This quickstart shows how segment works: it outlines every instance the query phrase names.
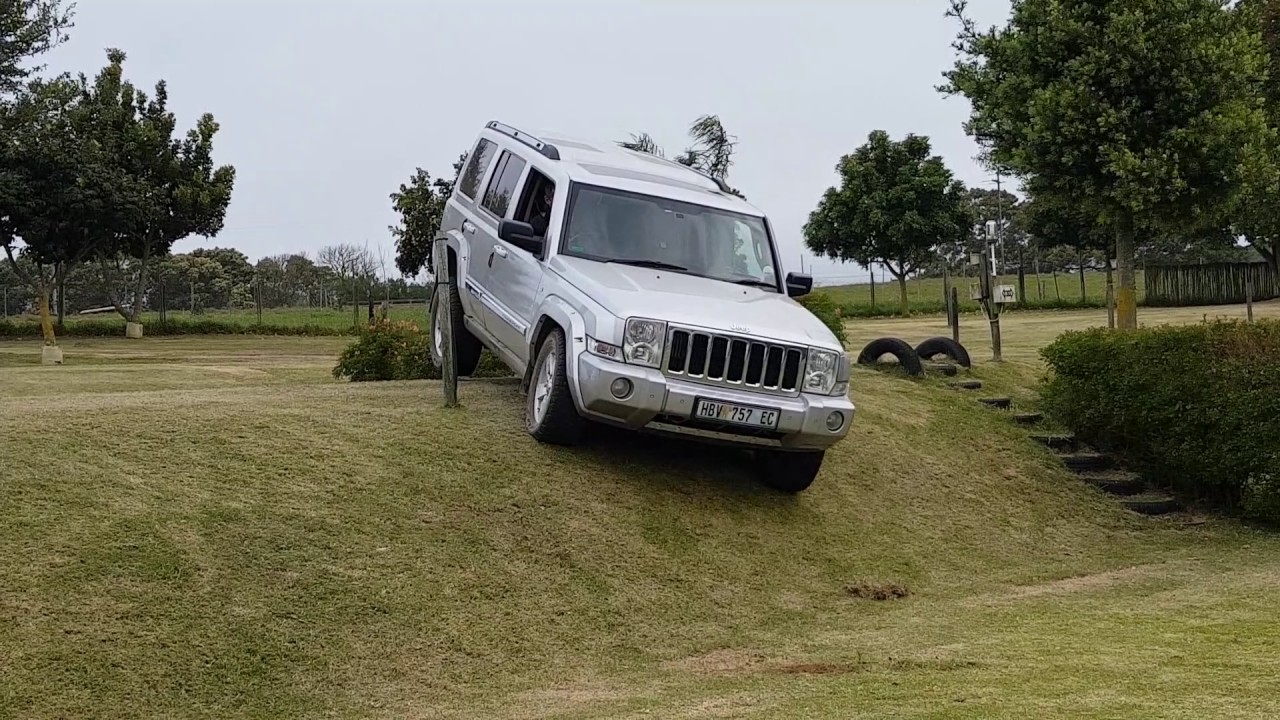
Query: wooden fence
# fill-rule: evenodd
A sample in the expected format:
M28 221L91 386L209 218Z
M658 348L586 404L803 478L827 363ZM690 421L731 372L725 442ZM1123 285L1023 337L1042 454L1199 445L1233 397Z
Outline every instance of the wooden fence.
M1145 304L1155 306L1187 306L1240 304L1246 302L1246 295L1251 292L1252 300L1259 301L1280 298L1280 280L1272 267L1264 262L1250 263L1228 263L1185 265L1148 265L1145 269Z

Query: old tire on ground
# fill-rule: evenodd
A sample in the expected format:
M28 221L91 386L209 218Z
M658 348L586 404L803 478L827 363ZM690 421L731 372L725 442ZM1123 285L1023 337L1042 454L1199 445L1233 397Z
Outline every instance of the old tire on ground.
M442 310L440 291L446 291L450 308L457 365L456 371L459 376L471 376L476 370L483 348L482 344L465 327L460 297L456 285L438 289L432 307L432 333L430 345L432 360L438 367L443 368L442 342L443 338L439 321Z
M880 338L874 340L865 347L859 356L857 362L861 365L875 365L884 354L893 355L897 360L900 367L908 374L914 376L924 376L924 371L920 356L907 342L897 338Z
M566 370L566 339L563 331L557 326L548 333L539 348L528 388L526 407L526 427L530 435L540 442L554 445L571 446L580 441L585 431L586 422L577 412L568 382Z
M969 354L963 346L951 338L939 336L927 339L919 344L915 350L922 360L930 360L942 355L959 365L966 368L971 368L971 359Z
M757 452L758 470L761 482L767 487L782 492L795 494L807 490L815 480L822 465L825 453L822 451L790 452L763 450Z

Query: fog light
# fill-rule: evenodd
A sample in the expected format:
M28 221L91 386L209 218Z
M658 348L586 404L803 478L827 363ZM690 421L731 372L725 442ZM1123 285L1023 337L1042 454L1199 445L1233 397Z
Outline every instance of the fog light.
M619 400L627 398L632 393L633 387L631 381L625 378L617 378L611 384L610 389L613 396Z
M826 420L826 427L831 432L839 431L843 426L845 422L845 418L842 412L838 411L832 411Z

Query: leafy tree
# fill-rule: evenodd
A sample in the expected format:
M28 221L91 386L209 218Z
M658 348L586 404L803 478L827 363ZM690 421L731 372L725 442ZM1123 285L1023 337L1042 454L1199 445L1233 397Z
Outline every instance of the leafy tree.
M203 114L183 139L174 138L176 119L167 107L168 92L164 80L156 84L153 98L123 79L124 52L108 50L108 63L82 97L81 104L97 119L96 135L134 185L137 208L126 230L114 236L114 241L99 247L96 255L105 275L116 279L111 297L113 305L127 321L140 323L151 264L167 255L175 242L192 235L214 237L221 231L234 184L235 170L230 166L214 167L211 142L220 128L210 113Z
M74 266L121 227L132 209L121 169L113 166L99 144L86 141L85 113L79 102L79 85L62 76L51 81L34 81L10 105L0 106L0 124L6 131L0 144L0 244L11 269L35 291L45 343L56 344L50 304L57 269Z
M218 290L207 288L206 306L212 308L225 308L231 306L231 294L235 289L243 286L251 289L255 279L254 267L243 253L231 248L212 247L214 248L197 248L191 251L190 256L198 258L207 258L217 263L226 279L226 285Z
M454 180L437 178L433 181L427 172L418 167L407 184L401 184L399 191L390 195L394 208L401 218L399 225L389 228L396 242L397 252L395 262L397 269L406 276L412 277L431 265L431 257L434 240L440 227L446 203L468 157L464 153L453 166Z
M704 115L695 120L689 130L692 143L684 152L674 158L675 162L695 169L719 180L727 180L737 145L736 138L726 131L717 115ZM635 151L665 157L664 151L648 133L633 134L630 140L618 142L620 146ZM731 188L730 192L740 197L744 197L739 190Z
M348 243L323 247L317 255L317 264L329 270L337 286L339 299L344 290L348 292L352 302L358 304L360 299L358 288L368 289L373 279L376 275L377 265L367 248Z
M963 240L973 225L966 189L952 175L940 157L931 155L930 141L923 136L909 135L902 141L893 141L885 131L872 131L866 144L850 155L844 156L836 166L842 184L828 189L804 227L805 242L812 251L840 261L854 261L864 266L882 263L899 282L902 313L908 313L907 277L933 261L938 244Z
M6 97L23 89L25 82L43 67L23 65L29 60L61 44L67 38L67 30L72 26L72 8L63 6L61 0L4 0L0 5L0 97Z
M970 253L984 253L987 244L985 224L989 221L1003 223L1006 248L1012 248L1015 253L1028 242L1021 218L1023 203L1017 196L1009 191L980 188L970 188L966 193L973 223L971 231L960 237L940 242L937 249L941 263L954 274L967 274Z
M1280 0L1243 0L1235 7L1244 23L1260 32L1266 55L1267 75L1262 87L1262 95L1268 130L1266 141L1255 146L1246 158L1244 169L1245 177L1241 193L1237 198L1232 213L1233 229L1244 236L1262 258L1276 270L1280 270Z
M967 0L951 0L950 16L959 19L958 58L940 91L967 97L973 106L966 130L980 142L989 163L1019 176L1030 195L1074 206L1113 236L1119 276L1118 323L1121 328L1136 328L1135 247L1138 230L1192 233L1218 224L1240 182L1242 161L1266 136L1259 90L1267 62L1257 35L1222 0L1099 0L1092 2L1017 0L1007 26L980 31L966 13Z

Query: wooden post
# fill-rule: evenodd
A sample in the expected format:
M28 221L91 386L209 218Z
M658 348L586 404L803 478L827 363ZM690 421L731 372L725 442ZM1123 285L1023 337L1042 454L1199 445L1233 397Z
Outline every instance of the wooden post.
M953 326L953 321L951 299L951 281L949 272L949 268L944 268L943 278L944 284L944 305L947 317L948 328Z
M438 238L435 242L435 259L434 264L436 301L439 305L439 318L443 327L441 347L442 360L441 375L446 408L458 407L458 379L454 347L452 309L449 300L451 292L456 280L449 271L447 245L444 238Z
M1249 268L1245 267L1245 284L1246 300L1247 320L1250 324L1254 321L1253 306L1253 287L1252 274Z
M876 281L874 268L874 264L869 268L870 272L870 297L872 310L874 311L877 307L876 298Z
M958 343L960 342L959 309L958 289L953 286L950 291L951 325L953 340Z
M1108 327L1113 330L1116 326L1115 299L1112 266L1110 257L1110 253L1107 253L1106 264L1106 301L1108 316Z

